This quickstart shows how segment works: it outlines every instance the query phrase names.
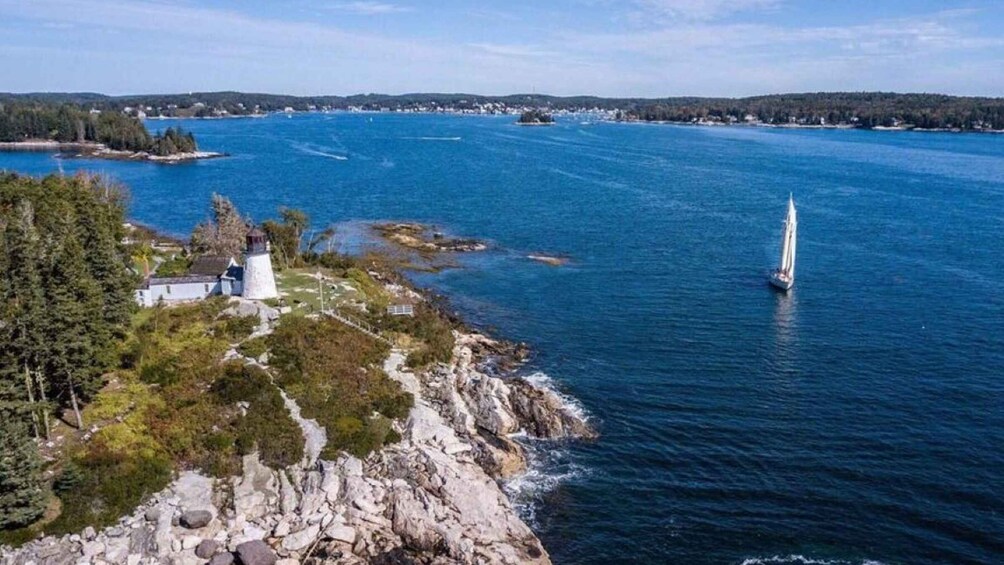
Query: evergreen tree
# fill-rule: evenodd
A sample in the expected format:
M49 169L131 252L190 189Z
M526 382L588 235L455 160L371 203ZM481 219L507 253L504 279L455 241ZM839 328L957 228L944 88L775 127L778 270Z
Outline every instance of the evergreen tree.
M42 514L46 505L45 493L43 489L42 466L38 452L27 425L19 415L0 408L0 529L16 528L27 525L37 520Z
M74 228L74 213L67 205L64 218L57 235L62 244L53 258L47 280L47 299L49 318L46 328L46 337L50 345L47 359L48 371L60 400L72 408L77 427L83 427L80 413L81 401L95 392L100 386L101 369L109 363L113 343L110 329L100 314L102 310L101 287L94 278L87 276L88 268L79 234Z
M134 303L131 290L132 278L124 266L126 253L121 243L122 235L123 210L115 191L96 185L87 177L79 177L78 182L83 188L75 190L75 213L78 220L78 228L82 235L84 248L88 251L85 256L89 272L100 286L103 305L101 311L105 321L112 329L124 330L128 322Z
M44 432L48 435L47 409L39 403L47 397L44 381L39 377L41 360L45 357L44 321L45 313L43 287L38 265L41 254L40 240L34 225L34 212L30 202L23 200L17 204L14 216L8 223L3 235L4 245L4 269L7 274L2 290L3 302L5 306L4 318L11 321L5 325L4 337L7 345L2 351L3 362L7 370L13 373L9 378L18 380L23 377L22 400L28 403L37 436L39 431L39 417L44 421Z

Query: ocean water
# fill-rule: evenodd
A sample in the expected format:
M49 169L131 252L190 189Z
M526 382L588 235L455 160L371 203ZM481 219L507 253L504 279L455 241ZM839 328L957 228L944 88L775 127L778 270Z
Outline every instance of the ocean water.
M536 355L525 371L577 400L603 435L592 443L532 442L535 466L530 475L505 485L558 564L1004 563L1004 136L591 124L568 118L549 128L519 128L508 118L378 114L317 115L186 122L204 149L231 152L231 158L175 166L76 160L60 161L67 172L82 168L100 171L130 186L135 219L181 235L206 216L209 194L222 192L257 219L271 217L279 205L305 208L317 225L350 220L408 219L435 223L455 234L489 239L493 250L461 258L462 267L416 279L447 294L469 321L533 345ZM800 219L797 285L787 296L768 288L765 277L777 259L781 223L789 193L795 196ZM0 167L41 174L61 163L48 154L0 153ZM568 255L570 263L556 268L525 259L532 253Z

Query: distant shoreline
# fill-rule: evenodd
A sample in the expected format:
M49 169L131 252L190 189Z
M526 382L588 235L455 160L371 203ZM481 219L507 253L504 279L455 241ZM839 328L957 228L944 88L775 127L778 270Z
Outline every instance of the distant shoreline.
M838 130L874 131L881 132L909 132L932 133L989 134L1004 134L1004 130L990 129L933 128L923 128L907 126L877 126L869 128L850 124L785 124L751 123L699 122L692 122L661 120L605 120L613 123L655 125L668 125L698 127L733 127L787 129Z
M225 153L202 151L179 153L164 156L152 154L146 151L113 150L101 143L87 142L64 142L49 140L27 140L15 142L0 142L0 151L15 152L78 152L68 157L75 158L95 158L125 161L139 161L163 164L174 164L229 156Z

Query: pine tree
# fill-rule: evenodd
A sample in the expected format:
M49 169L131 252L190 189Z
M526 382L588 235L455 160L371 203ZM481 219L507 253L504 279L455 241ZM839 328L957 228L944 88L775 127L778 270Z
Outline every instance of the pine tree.
M30 524L41 516L46 505L45 493L43 489L42 466L38 452L24 419L17 414L0 408L0 529L16 528Z
M78 177L69 187L74 190L78 228L82 235L84 247L87 251L85 257L90 275L99 283L103 303L102 312L104 320L119 338L129 320L134 303L131 291L132 279L125 267L125 252L121 244L123 214L115 190L104 194L98 192L106 187L94 185L90 177Z
M69 404L73 411L78 429L83 426L80 412L81 398L89 396L99 388L101 369L108 363L112 345L111 332L100 313L102 304L100 287L95 279L86 275L88 269L79 233L74 229L72 210L67 208L58 238L63 245L54 256L48 278L47 298L49 318L45 335L50 345L48 353L48 371L61 401Z
M41 362L45 355L45 342L43 332L45 313L42 281L38 265L41 254L40 240L34 225L34 211L30 202L23 200L17 204L14 216L4 232L4 272L3 299L6 307L4 317L11 321L6 326L6 345L3 349L3 359L23 380L24 401L28 402L37 436L39 431L39 414L44 422L44 432L48 436L48 410L38 401L46 399L45 382L38 378Z

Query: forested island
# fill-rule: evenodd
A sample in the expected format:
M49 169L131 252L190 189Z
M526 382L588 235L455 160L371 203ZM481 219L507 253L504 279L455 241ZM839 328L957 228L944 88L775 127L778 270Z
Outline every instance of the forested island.
M523 112L517 121L517 124L522 125L549 125L554 124L554 120L553 116L539 109L532 109Z
M183 94L109 96L92 93L54 93L0 94L0 104L25 103L55 105L69 104L78 108L138 117L205 117L262 116L272 112L344 110L355 111L439 112L487 114L520 114L529 110L539 110L548 114L583 112L599 113L616 120L714 124L746 124L780 126L919 129L923 130L1004 131L1004 98L972 97L920 93L850 92L779 94L738 98L682 97L652 98L607 98L591 96L562 97L534 94L491 96L469 94L423 93L397 95L361 94L346 96L299 96L230 92L208 92Z
M139 159L165 162L206 157L217 155L199 151L194 135L179 128L169 127L164 131L151 135L141 120L120 111L85 109L68 102L25 101L0 101L0 149L46 149L50 148L76 150L88 156L117 159Z

